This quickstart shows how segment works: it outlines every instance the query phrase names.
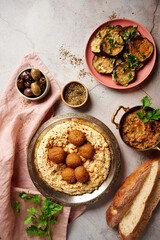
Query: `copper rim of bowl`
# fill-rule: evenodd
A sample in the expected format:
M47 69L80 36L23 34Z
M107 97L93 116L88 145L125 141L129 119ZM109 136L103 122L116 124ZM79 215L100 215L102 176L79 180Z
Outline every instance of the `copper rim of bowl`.
M41 73L42 74L43 74L46 80L46 88L44 92L42 92L44 93L36 97L29 97L24 95L19 89L17 85L17 81L22 72L24 72L24 71L33 69L35 67L29 67L31 68L26 68L21 71L18 75L16 79L16 83L15 84L16 88L20 95L29 100L33 101L40 100L46 96L49 91L50 87L50 83L48 79L44 73L39 69Z
M82 106L87 102L88 98L88 90L86 86L80 82L78 81L71 81L67 83L63 88L61 92L61 98L64 103L70 107L77 108ZM86 96L86 97L83 103L82 103L78 105L73 105L66 102L64 98L64 92L67 86L71 84L72 83L77 83L83 86L85 90Z

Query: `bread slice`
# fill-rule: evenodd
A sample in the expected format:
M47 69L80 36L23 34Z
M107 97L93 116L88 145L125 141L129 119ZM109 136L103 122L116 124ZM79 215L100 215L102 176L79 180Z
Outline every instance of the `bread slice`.
M158 160L153 160L152 163L150 172L147 177L144 183L139 192L133 201L132 205L122 219L119 224L119 233L120 239L127 240L131 240L136 239L137 229L138 229L145 212L145 210L148 204L149 204L149 200L153 191L160 174L160 161Z
M151 168L152 162L153 161L149 160L145 162L139 167L129 176L128 176L123 184L116 193L111 205L110 206L107 211L106 214L106 219L108 226L112 228L118 224L128 210L132 204L133 200L140 190L149 173Z
M152 215L152 213L156 207L160 200L160 180L159 177L152 192L148 202L147 201L146 207L141 220L140 224L139 224L137 229L133 235L133 239L132 237L133 240L139 239L138 238L143 231L145 227Z

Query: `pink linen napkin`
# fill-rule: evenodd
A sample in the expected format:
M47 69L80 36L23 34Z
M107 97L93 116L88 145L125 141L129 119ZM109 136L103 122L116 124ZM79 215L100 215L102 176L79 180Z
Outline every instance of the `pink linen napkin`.
M21 214L17 214L13 209L11 205L13 201L19 201L19 193L23 191L40 194L33 184L30 178L27 167L27 149L31 139L36 131L44 121L46 121L49 117L53 116L54 111L53 106L59 97L60 95L60 89L52 76L46 67L35 53L31 53L23 58L10 80L5 90L0 99L0 142L1 146L0 159L0 237L4 240L20 240L31 239L27 235L25 231L26 226L24 226L24 218L27 214L26 209L31 206L29 202L22 201L20 206L21 210ZM51 90L44 99L35 102L31 102L20 96L15 87L15 81L19 72L28 67L32 67L39 68L48 78L51 84ZM54 240L62 240L66 239L67 224L70 216L70 221L72 221L84 211L85 207L73 209L65 206L59 216L58 222L54 225L53 232ZM32 237L32 239L39 239L39 237Z

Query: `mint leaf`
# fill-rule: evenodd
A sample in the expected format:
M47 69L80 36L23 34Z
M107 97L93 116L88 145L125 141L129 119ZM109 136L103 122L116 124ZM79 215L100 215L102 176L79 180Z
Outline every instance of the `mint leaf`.
M19 201L15 201L14 203L13 201L13 208L16 209L17 213L20 213L20 202Z
M32 215L36 215L38 211L33 207L28 209L27 208L27 212L31 214Z
M142 108L144 109L150 106L152 103L150 103L150 100L148 96L145 96L141 101L141 102L143 106Z

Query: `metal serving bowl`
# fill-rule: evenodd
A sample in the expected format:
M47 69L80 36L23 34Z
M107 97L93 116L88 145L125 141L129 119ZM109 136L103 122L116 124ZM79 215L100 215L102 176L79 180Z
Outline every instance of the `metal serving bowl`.
M96 118L84 114L78 113L80 114L68 113L69 114L60 115L56 117L52 118L44 123L38 130L31 140L28 151L27 161L29 173L32 180L34 184L41 193L46 197L50 197L54 202L67 206L71 206L86 205L97 202L100 199L108 192L110 191L114 184L117 179L119 173L120 167L120 150L116 139L113 134L107 126ZM112 156L110 169L108 177L106 179L98 189L89 194L89 193L73 196L60 192L56 191L44 182L40 177L37 170L35 165L34 160L35 147L38 140L50 129L56 125L69 119L75 119L82 120L91 125L94 129L98 131L108 140L111 153Z
M123 142L129 147L135 150L140 151L147 151L152 149L159 150L160 152L160 148L157 146L160 142L160 134L155 144L150 147L148 147L144 149L139 149L134 147L130 145L125 142L122 136L122 129L123 123L127 115L133 112L142 108L142 106L136 106L132 108L122 106L121 104L115 111L112 117L111 121L116 127L119 131L119 133ZM119 122L120 123L116 123L115 120L115 119L117 115L122 108L125 112L122 116ZM150 107L148 109L152 110L154 109Z

